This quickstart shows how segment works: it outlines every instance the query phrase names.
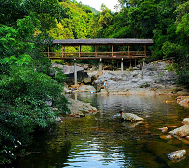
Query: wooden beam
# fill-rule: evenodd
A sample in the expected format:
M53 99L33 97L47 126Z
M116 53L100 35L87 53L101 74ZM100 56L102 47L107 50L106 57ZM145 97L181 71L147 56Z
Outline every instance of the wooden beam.
M81 45L79 45L79 57L81 57Z
M144 55L146 58L146 45L144 45Z
M128 44L128 56L130 56L130 46Z
M95 45L95 55L97 58L97 51L98 53L97 49L97 45Z
M112 58L114 55L114 46L112 44Z

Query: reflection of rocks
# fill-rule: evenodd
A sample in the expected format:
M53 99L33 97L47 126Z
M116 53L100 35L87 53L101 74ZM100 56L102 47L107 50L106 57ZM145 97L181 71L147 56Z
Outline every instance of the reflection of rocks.
M172 136L170 135L161 135L160 138L162 139L169 140L167 139L172 139Z
M172 135L180 137L184 137L189 136L189 125L184 125L171 131L169 133Z
M161 128L157 128L160 130L164 133L168 131L168 127L163 127Z
M134 114L130 113L123 113L121 117L122 117L122 119L126 121L135 122L144 120L144 119Z
M168 158L171 160L179 160L183 158L186 154L186 150L178 150L180 151L173 152L168 154Z
M140 124L144 122L141 121L136 122L132 123L134 122L123 122L122 125L127 128L131 129L136 127Z

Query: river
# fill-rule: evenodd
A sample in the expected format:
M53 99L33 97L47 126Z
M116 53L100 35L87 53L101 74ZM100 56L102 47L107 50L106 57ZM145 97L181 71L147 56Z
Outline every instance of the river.
M167 139L166 136L169 133L162 133L158 128L166 126L171 130L176 126L181 126L183 118L188 117L188 110L178 105L175 100L175 97L169 96L159 96L121 95L110 95L94 94L80 93L82 94L72 95L73 98L87 102L96 107L100 112L88 115L84 118L65 118L63 122L54 127L47 133L36 134L32 145L27 149L28 155L22 158L17 159L12 167L27 168L59 168L63 167L72 168L76 167L87 168L170 168L183 168L187 167L189 160L189 154L181 161L175 163L167 159L167 154L176 150L185 149L188 151L188 142L183 142L175 138ZM135 114L146 119L141 123L137 123L121 122L118 116L120 110Z

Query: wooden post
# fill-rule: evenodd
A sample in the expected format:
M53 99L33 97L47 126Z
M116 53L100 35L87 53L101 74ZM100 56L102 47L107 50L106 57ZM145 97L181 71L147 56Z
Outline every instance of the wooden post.
M79 45L79 57L81 57L81 45Z
M63 59L63 45L61 45L62 57Z
M146 58L146 45L144 45L144 55Z
M112 58L114 55L114 46L112 44Z
M97 58L97 45L95 45L95 55Z
M50 51L49 53L50 49L48 46L48 59L50 56Z

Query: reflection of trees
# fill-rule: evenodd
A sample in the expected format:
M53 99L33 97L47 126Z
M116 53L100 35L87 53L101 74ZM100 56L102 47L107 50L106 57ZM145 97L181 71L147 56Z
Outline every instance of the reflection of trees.
M53 131L49 134L45 136L39 136L43 139L37 141L38 146L32 151L39 151L40 153L30 155L23 159L21 164L25 163L31 167L59 167L72 164L77 164L77 161L83 161L82 159L86 159L85 161L89 163L92 159L97 162L106 165L114 164L115 163L121 167L142 167L149 168L156 167L160 168L175 167L167 160L167 154L179 148L188 148L182 144L182 142L175 142L175 139L165 140L159 138L161 132L157 129L159 125L173 123L178 120L178 116L182 118L182 112L178 115L175 114L176 105L168 104L164 103L164 100L167 100L167 97L160 98L160 97L152 99L152 97L148 98L144 97L137 97L138 109L150 103L150 110L147 111L151 117L145 118L145 122L139 123L120 122L117 118L112 117L119 111L120 104L118 104L119 100L120 100L123 106L129 102L128 109L130 108L135 96L128 97L126 96L122 96L118 99L119 96L111 96L103 97L103 95L89 95L86 97L90 99L91 103L97 103L98 107L103 108L102 103L103 103L102 99L107 98L107 109L100 109L102 112L95 115L89 115L84 118L72 119L67 118L56 128L57 132ZM141 110L139 114L143 115L144 111ZM186 160L182 164L186 165ZM168 112L166 107L169 106ZM79 99L83 99L79 95ZM78 164L83 164L78 162ZM178 163L177 165L182 163Z

